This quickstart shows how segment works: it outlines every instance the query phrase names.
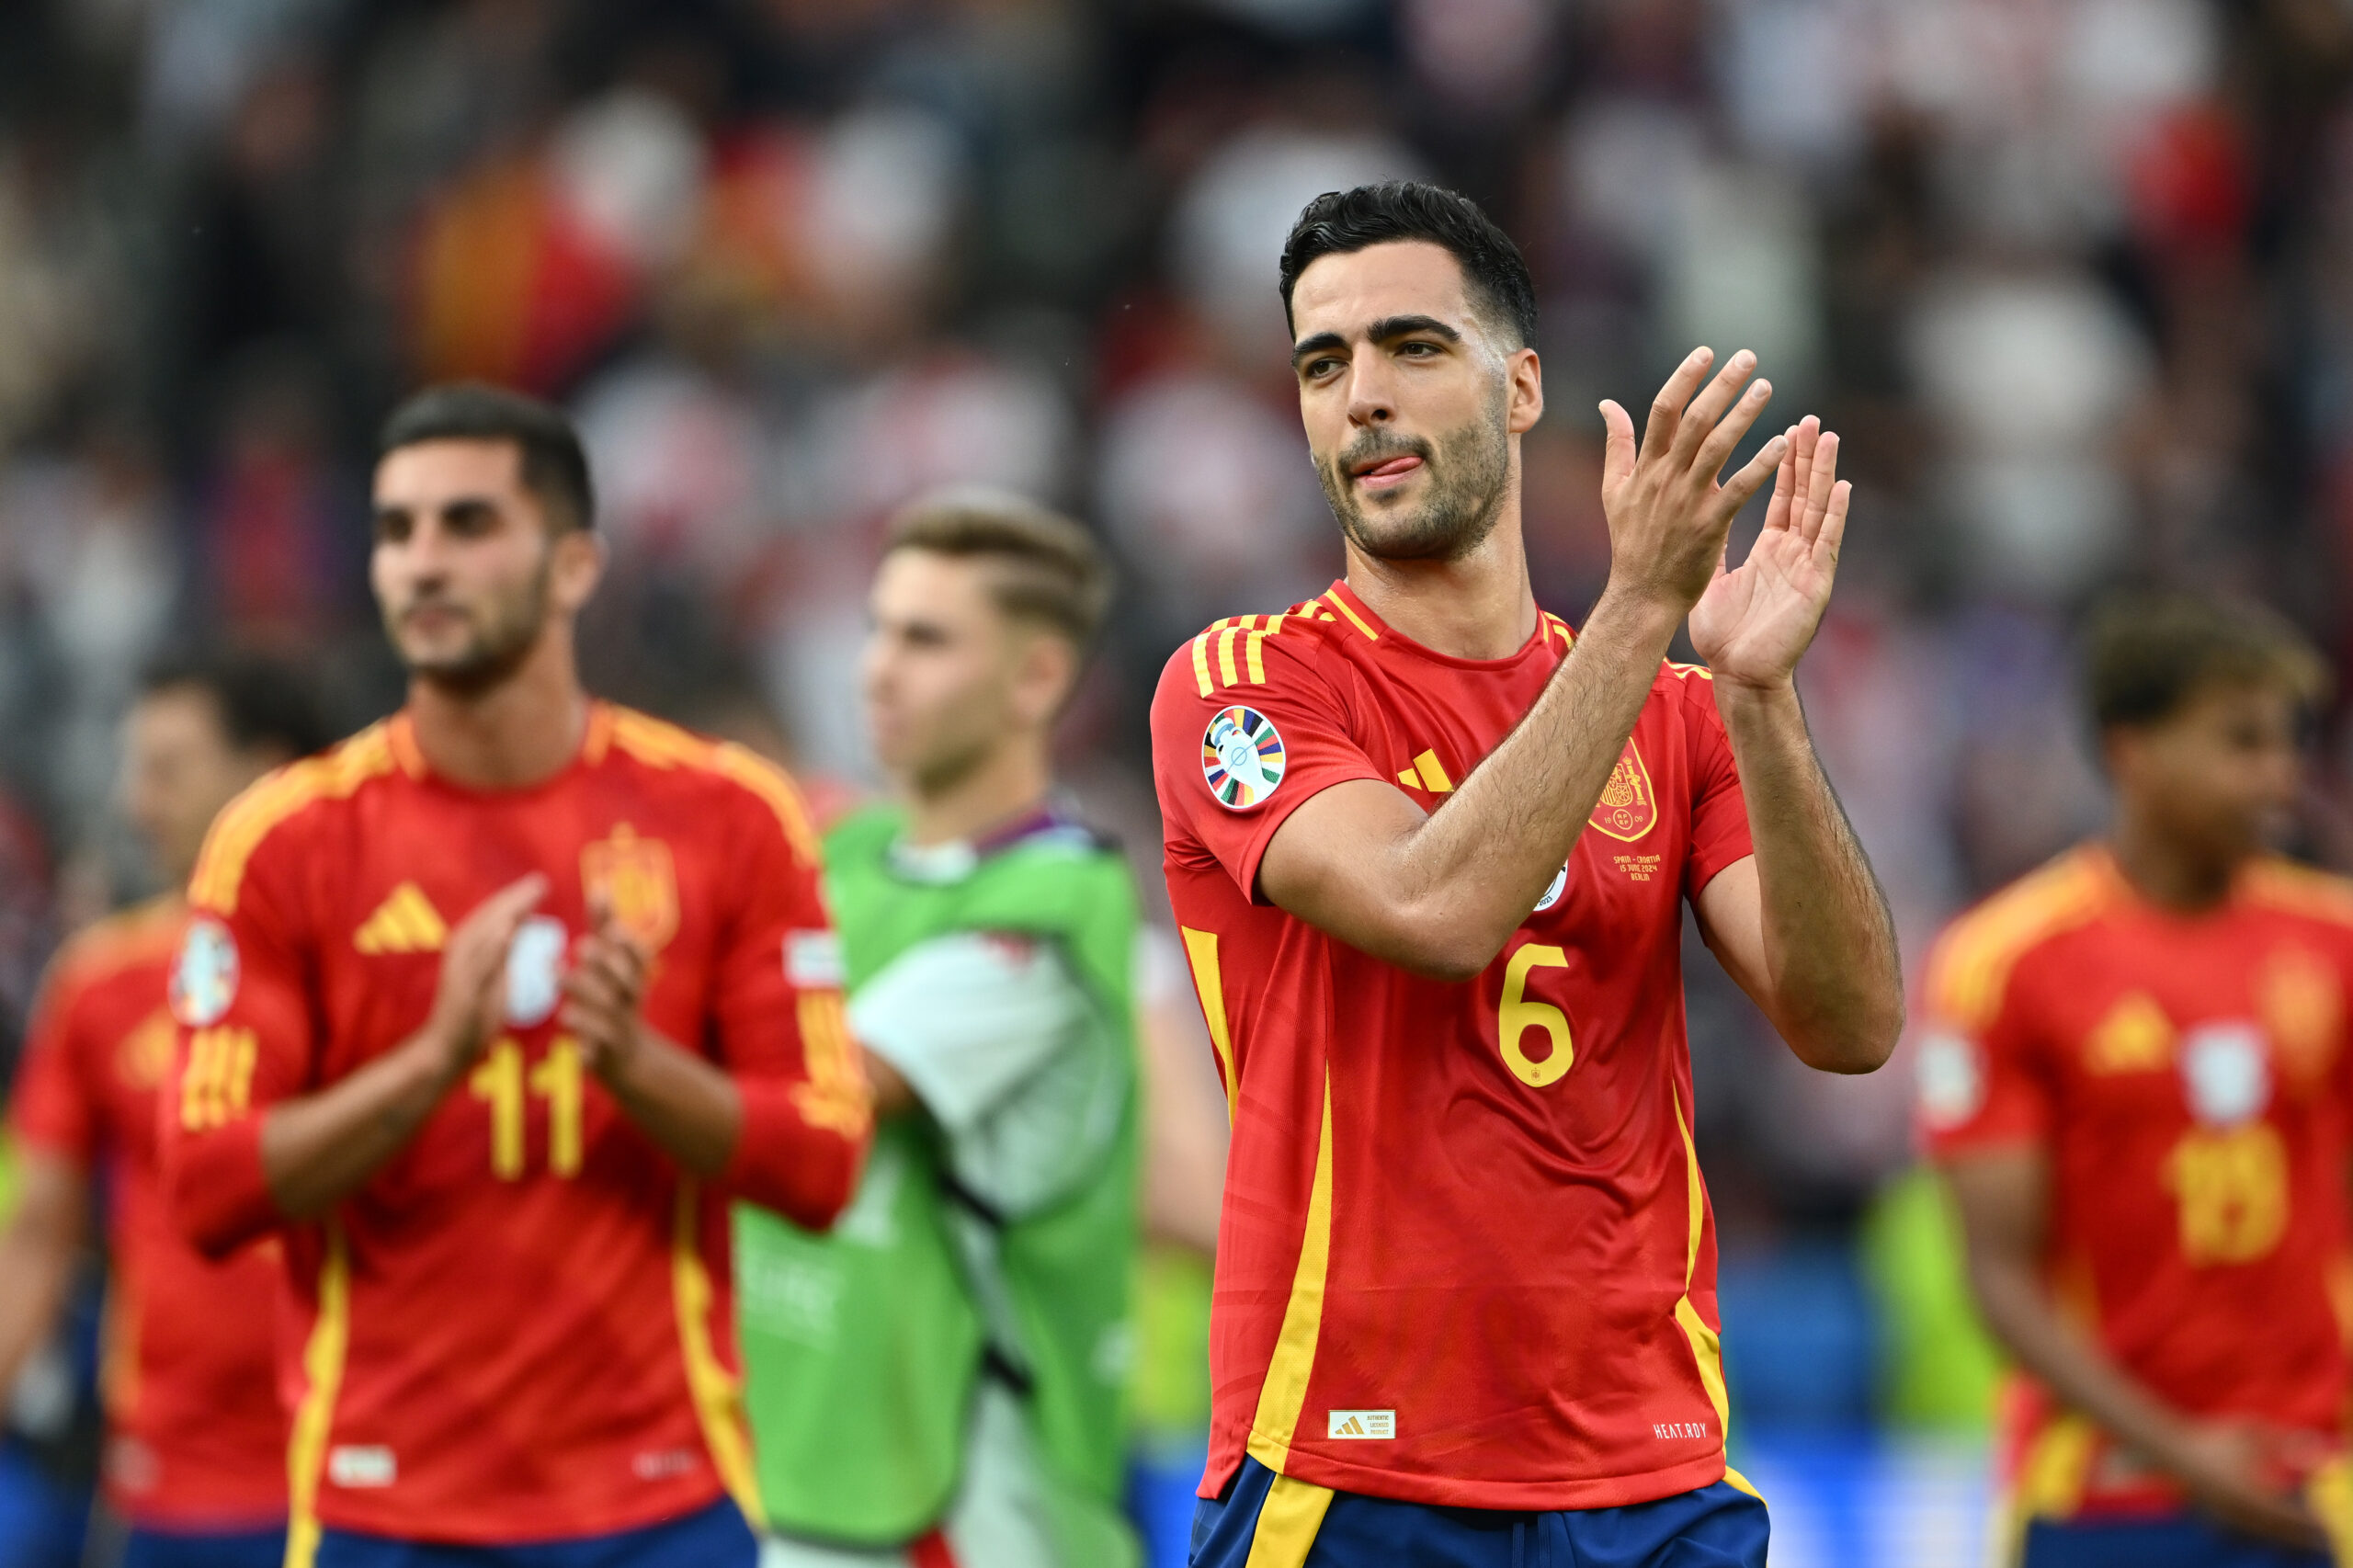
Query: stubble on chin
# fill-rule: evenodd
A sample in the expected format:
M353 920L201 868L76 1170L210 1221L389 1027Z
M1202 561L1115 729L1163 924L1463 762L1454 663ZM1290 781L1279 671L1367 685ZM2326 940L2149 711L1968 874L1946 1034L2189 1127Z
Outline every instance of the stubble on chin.
M1508 449L1500 403L1489 423L1462 429L1424 455L1424 497L1417 506L1398 500L1366 507L1337 460L1317 461L1318 475L1331 508L1347 540L1369 557L1392 562L1461 560L1483 542L1500 518L1508 476Z

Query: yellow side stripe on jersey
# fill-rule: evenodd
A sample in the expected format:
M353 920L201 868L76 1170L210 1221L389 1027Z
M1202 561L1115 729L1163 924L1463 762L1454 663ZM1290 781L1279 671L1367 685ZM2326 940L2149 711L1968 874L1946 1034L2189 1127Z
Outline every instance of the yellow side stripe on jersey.
M1334 590L1330 590L1322 597L1326 601L1370 640L1378 640L1379 634Z
M674 1297L689 1392L715 1468L729 1494L756 1530L765 1528L765 1514L757 1486L739 1381L720 1360L713 1348L709 1321L716 1296L699 1250L699 1207L698 1184L690 1179L681 1182L676 1198L673 1240Z
M1238 1104L1238 1082L1235 1071L1218 957L1218 935L1180 926L1180 931L1206 1023L1222 1072L1229 1112L1229 1127L1233 1122Z
M1279 1474L1283 1472L1304 1404L1318 1346L1330 1255L1333 1170L1333 1131L1328 1066L1324 1076L1321 1124L1308 1208L1293 1283L1251 1426L1246 1451Z
M349 1337L349 1273L347 1245L340 1224L329 1220L325 1227L326 1251L318 1283L318 1314L302 1356L306 1388L292 1422L288 1449L290 1507L286 1568L312 1568L321 1539L315 1508L318 1487L323 1476Z
M1705 1229L1705 1191L1692 1136L1677 1092L1672 1099L1687 1157L1688 1240L1686 1290L1674 1306L1672 1317L1690 1346L1702 1386L1716 1412L1718 1441L1727 1441L1729 1403L1722 1369L1720 1335L1706 1324L1691 1301L1689 1292Z

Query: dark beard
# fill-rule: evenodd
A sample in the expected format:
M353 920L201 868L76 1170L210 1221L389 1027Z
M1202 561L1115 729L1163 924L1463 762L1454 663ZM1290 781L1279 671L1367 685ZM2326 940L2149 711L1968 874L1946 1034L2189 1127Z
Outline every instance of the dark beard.
M1435 450L1429 442L1370 429L1334 460L1317 462L1318 476L1332 512L1348 540L1367 555L1380 560L1450 562L1461 559L1483 542L1501 517L1508 478L1508 447L1504 399L1496 397L1485 420L1475 420L1448 436ZM1371 523L1358 506L1348 472L1366 464L1407 455L1421 457L1431 480L1427 499L1417 512Z
M426 665L408 664L409 674L455 694L471 697L488 691L509 678L527 659L546 622L552 560L543 559L520 601L482 631L472 643L453 658Z

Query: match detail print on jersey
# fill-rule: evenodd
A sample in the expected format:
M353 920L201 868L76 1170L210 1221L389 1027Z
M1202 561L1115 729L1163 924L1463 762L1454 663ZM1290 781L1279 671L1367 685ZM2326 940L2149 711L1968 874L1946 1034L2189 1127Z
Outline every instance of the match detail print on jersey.
M1222 805L1235 811L1246 810L1267 800L1281 783L1286 767L1286 753L1280 733L1271 720L1249 707L1231 706L1212 716L1202 740L1202 769L1210 790Z

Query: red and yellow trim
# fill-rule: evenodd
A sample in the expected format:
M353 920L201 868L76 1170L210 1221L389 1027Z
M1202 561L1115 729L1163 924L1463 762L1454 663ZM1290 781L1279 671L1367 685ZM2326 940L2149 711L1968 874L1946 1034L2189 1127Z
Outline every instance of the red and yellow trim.
M1232 1125L1238 1112L1238 1077L1234 1062L1218 957L1219 937L1215 933L1179 926L1204 1017L1220 1066Z
M1251 1426L1246 1451L1279 1475L1283 1473L1305 1403L1318 1345L1328 1270L1332 1223L1333 1126L1328 1067L1324 1077L1320 1129L1307 1213L1294 1280Z
M1255 1523L1251 1545L1244 1568L1303 1568L1334 1496L1331 1490L1283 1475L1275 1476Z
M223 915L234 913L248 862L270 833L304 808L319 801L348 798L369 781L393 772L397 766L388 724L379 722L320 756L293 763L265 777L226 807L209 833L190 883L191 902Z
M331 1221L324 1228L326 1252L317 1284L317 1316L304 1351L305 1391L294 1415L288 1447L290 1512L286 1568L312 1568L321 1537L315 1505L332 1435L333 1420L349 1344L349 1267L347 1244L340 1225Z
M740 1379L721 1361L713 1347L710 1325L716 1295L700 1251L699 1187L689 1179L681 1183L676 1202L673 1245L674 1296L688 1390L711 1460L726 1489L756 1529L765 1528L765 1513L756 1480L749 1431L743 1405Z
M1957 920L1938 944L1930 962L1927 989L1930 1007L1940 1018L1964 1028L1983 1028L1997 1011L2012 969L2024 955L2044 940L2097 917L2113 904L2113 890L2096 850L2077 850L2031 874Z
M1222 687L1267 684L1263 652L1267 639L1280 634L1284 621L1291 618L1292 611L1270 615L1249 615L1221 619L1192 639L1191 657L1199 695L1207 698Z

